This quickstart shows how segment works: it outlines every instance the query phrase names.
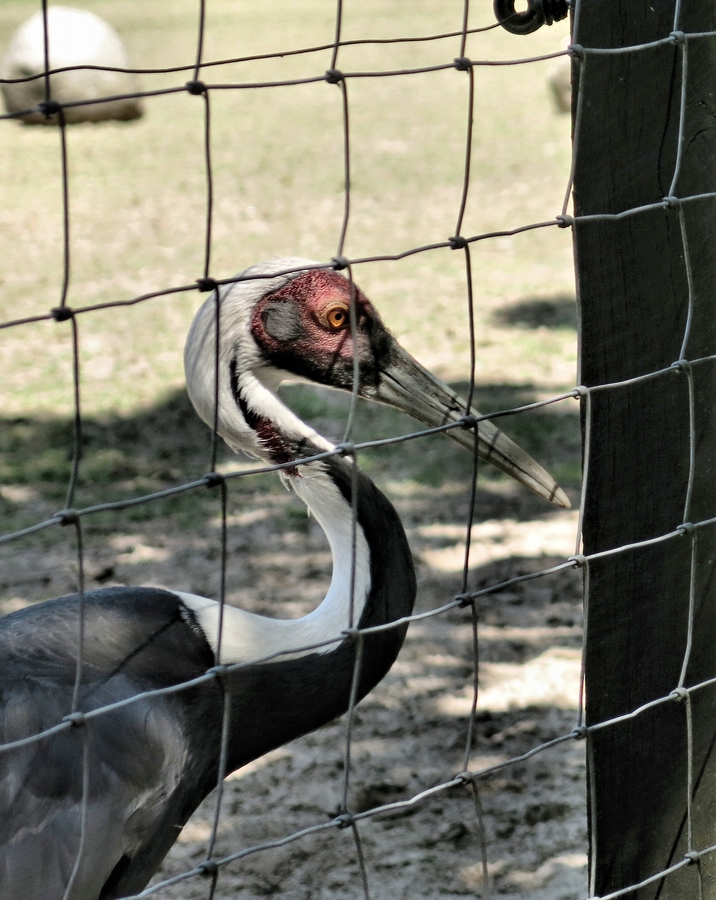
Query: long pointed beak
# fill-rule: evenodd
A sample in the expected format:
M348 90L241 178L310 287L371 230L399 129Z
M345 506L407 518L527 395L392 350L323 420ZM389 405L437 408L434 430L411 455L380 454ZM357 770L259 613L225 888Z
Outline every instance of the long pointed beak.
M460 421L466 413L466 403L446 385L429 372L393 341L390 363L381 367L381 379L378 387L370 390L370 398L394 407L431 427ZM478 455L536 493L559 506L569 508L571 504L566 494L546 471L521 448L489 421L479 421L478 426ZM474 428L453 428L446 433L465 448L474 450ZM472 409L472 415L480 415Z

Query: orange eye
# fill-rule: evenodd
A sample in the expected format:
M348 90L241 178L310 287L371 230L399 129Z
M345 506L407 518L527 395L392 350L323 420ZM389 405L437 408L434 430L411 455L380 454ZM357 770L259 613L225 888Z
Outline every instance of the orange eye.
M349 311L343 306L335 306L326 311L325 316L325 320L327 324L331 329L338 330L345 328L348 324L349 318Z

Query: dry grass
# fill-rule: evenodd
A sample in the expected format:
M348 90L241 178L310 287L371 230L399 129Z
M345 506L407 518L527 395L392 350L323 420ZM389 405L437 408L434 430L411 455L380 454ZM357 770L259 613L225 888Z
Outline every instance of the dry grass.
M201 274L205 209L201 100L185 93L148 99L146 117L134 123L77 126L69 130L72 236L71 306L100 303L194 281ZM211 272L226 278L259 259L292 253L325 260L335 254L343 207L340 94L335 86L319 83L306 86L212 93L212 135L216 198ZM468 78L451 70L427 75L349 81L353 183L347 255L394 253L453 234L462 183ZM473 234L553 218L560 210L569 161L569 121L554 114L543 78L551 63L477 70L472 184L463 234ZM478 381L538 385L548 390L574 383L575 341L571 328L527 330L503 327L493 313L524 300L572 294L570 233L551 229L482 243L475 251L478 327ZM58 302L61 277L61 215L57 131L3 122L0 128L0 241L0 319L45 313ZM181 349L186 328L201 297L190 294L157 299L132 309L92 314L81 319L84 410L126 413L182 384ZM387 321L414 353L445 376L464 379L468 368L463 254L441 249L399 263L363 265L356 275ZM305 0L293 16L280 1L238 5L227 0L209 5L205 58L226 58L330 42L333 28L332 3ZM0 340L6 413L70 411L68 327L49 323L2 333ZM150 67L186 64L194 59L195 0L156 4L96 0L82 4L110 20L123 35L135 64ZM455 30L462 2L347 2L344 38L381 37ZM346 47L338 62L345 71L390 69L449 61L460 51L457 38L429 44ZM247 81L319 75L330 65L326 52L223 67L205 72L207 82ZM545 29L525 42L497 31L471 37L467 53L477 60L554 51L561 38ZM0 6L0 45L37 4L30 0ZM144 88L184 84L189 73L142 77ZM490 23L488 9L474 13L475 24Z

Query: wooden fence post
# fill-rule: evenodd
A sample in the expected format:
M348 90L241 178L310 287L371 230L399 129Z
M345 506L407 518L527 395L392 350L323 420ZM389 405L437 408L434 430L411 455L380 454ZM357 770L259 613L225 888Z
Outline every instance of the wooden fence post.
M691 646L683 682L687 688L716 676L716 525L704 522L716 515L716 360L703 360L716 352L716 196L696 197L716 190L716 37L687 35L716 30L716 5L698 0L683 0L676 25L677 0L578 0L574 40L585 49L574 64L576 128L575 135L575 248L581 328L581 380L589 389L657 372L682 359L691 361L648 380L591 392L591 450L588 462L583 548L588 555L670 534L687 520L697 526L662 541L593 559L588 564L586 663L587 725L594 726L670 694L678 687L689 642ZM716 685L658 705L634 717L589 734L591 890L599 896L638 883L684 859L687 849L702 850L716 844ZM716 898L716 854L712 854L628 895L639 900L698 897L698 880L703 877L703 898ZM614 54L594 53L595 49L633 47L651 42L657 45ZM623 212L648 207L620 218L580 218ZM691 815L687 815L688 778L694 793ZM686 74L682 125L682 75Z

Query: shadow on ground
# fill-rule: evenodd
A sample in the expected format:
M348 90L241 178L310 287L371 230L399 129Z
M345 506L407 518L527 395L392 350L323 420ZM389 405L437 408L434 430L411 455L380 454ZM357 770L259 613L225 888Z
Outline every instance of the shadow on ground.
M509 305L497 311L493 317L493 321L499 325L534 329L542 327L554 329L567 328L577 330L577 314L575 297L564 294L558 294L550 298L528 298L518 303Z
M465 765L474 665L471 609L457 608L411 625L404 648L389 675L359 706L353 728L348 808L360 813L450 781ZM582 613L580 572L567 568L481 596L477 602L481 697L468 756L473 771L505 762L570 732L576 722ZM584 755L582 745L570 740L479 782L491 874L496 892L513 897L543 900L585 893ZM330 580L330 555L319 527L274 475L237 478L229 482L227 600L246 609L276 616L304 615L322 598ZM218 597L220 578L220 521L218 493L203 488L174 498L84 519L84 569L87 588L118 584L158 585ZM462 590L465 527L470 507L471 455L441 435L360 453L360 463L395 502L413 548L418 578L418 611L436 610ZM456 898L480 893L482 873L474 800L463 786L438 792L426 801L359 823L368 879L374 900L433 897ZM226 783L215 854L221 856L277 839L306 827L331 821L343 794L346 723L343 718L251 764ZM78 506L141 495L193 479L210 468L210 435L181 392L129 418L85 419ZM479 589L553 567L569 555L573 517L481 466L468 588ZM239 860L220 872L221 891L242 900L278 893L302 900L363 897L350 830L333 829ZM43 520L64 505L73 429L67 420L25 419L0 422L0 512L3 533ZM0 547L0 610L4 612L76 589L78 571L74 529L54 527ZM500 425L559 478L575 500L579 484L579 429L576 403L571 401L503 419ZM183 830L157 878L179 875L204 860L216 801L210 796ZM285 396L302 417L333 438L341 438L349 406L344 396L295 386ZM413 422L387 409L361 403L356 416L354 439L383 438L416 430ZM477 388L474 403L483 412L522 406L538 397L534 386ZM207 880L195 877L162 891L167 900L206 898ZM229 468L238 462L221 446L219 464ZM549 551L551 535L564 551Z
M218 552L218 495L203 488L115 512L103 512L83 519L88 583L161 583L215 595L215 566L206 566ZM146 495L199 477L211 468L211 434L194 413L184 392L176 392L158 405L129 417L84 418L82 429L82 461L74 506L78 508ZM234 478L229 483L229 550L248 561L236 565L236 603L275 601L278 583L286 580L286 572L308 572L304 582L310 586L310 573L328 571L328 558L320 531L296 499L284 491L275 475ZM419 555L424 547L459 544L468 517L472 456L442 434L404 443L360 452L359 463L395 503ZM0 520L5 534L43 521L65 506L73 443L72 422L66 419L33 419L29 417L0 421ZM73 529L50 528L0 547L0 597L13 602L41 599L75 589L77 576ZM550 470L576 500L579 483L579 430L576 402L572 401L501 419L501 427ZM487 466L480 466L475 520L549 518L557 510ZM302 418L331 438L341 439L349 409L349 397L300 385L285 389L286 399ZM415 431L419 425L388 408L361 402L356 410L354 440L379 439ZM475 390L475 405L484 413L531 403L537 397L534 387L492 386ZM241 462L220 442L218 466L228 472ZM297 553L302 539L307 539L304 559ZM454 388L464 396L468 385L458 383Z
M162 403L128 417L84 417L82 427L82 460L75 506L81 507L159 490L203 475L211 465L211 434L198 418L182 390L167 397ZM71 419L24 417L0 420L0 510L4 532L27 525L36 503L45 500L54 511L63 500L72 465L73 429ZM359 462L376 480L393 479L436 488L447 482L470 481L472 466L471 455L440 434L400 445L399 453L391 446L364 450ZM576 403L569 400L556 406L501 418L500 426L553 473L572 493L579 488L579 435ZM301 386L287 386L283 395L300 416L330 438L341 440L349 409L349 398L339 393ZM352 438L358 441L381 439L418 430L420 425L388 408L359 401ZM537 398L535 386L492 385L488 388L476 387L474 405L484 414L532 403ZM480 476L486 490L506 481L501 474L488 466L481 466ZM219 441L219 465L229 466L237 457ZM462 395L467 394L468 386L464 383L452 385ZM130 516L148 517L142 507Z

